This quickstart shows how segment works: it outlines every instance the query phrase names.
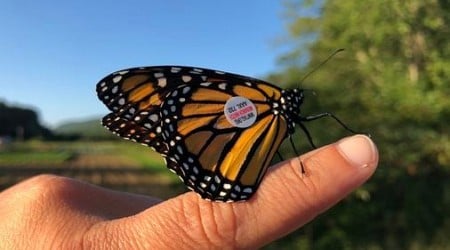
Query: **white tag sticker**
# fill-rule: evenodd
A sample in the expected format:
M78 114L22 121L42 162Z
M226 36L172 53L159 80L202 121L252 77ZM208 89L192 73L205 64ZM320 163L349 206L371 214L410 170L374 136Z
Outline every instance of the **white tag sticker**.
M224 109L224 113L227 119L232 125L236 127L245 128L250 126L256 121L257 115L257 111L255 105L248 99L240 96L236 96L229 99L225 104Z

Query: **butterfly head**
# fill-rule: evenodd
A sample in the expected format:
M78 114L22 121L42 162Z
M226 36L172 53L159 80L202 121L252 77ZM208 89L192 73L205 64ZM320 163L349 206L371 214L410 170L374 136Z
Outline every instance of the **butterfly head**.
M294 133L295 127L295 118L300 115L300 107L303 102L304 96L304 90L297 88L293 89L286 89L281 91L281 97L279 101L280 109L279 107L279 112L283 114L287 121L289 132L290 134Z

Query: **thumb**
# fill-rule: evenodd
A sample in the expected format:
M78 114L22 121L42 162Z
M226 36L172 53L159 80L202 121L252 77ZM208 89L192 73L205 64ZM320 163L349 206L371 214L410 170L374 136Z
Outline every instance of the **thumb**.
M205 201L193 192L189 192L150 208L140 214L120 220L116 227L111 224L109 228L118 235L111 237L119 241L136 243L125 248L149 247L154 248L164 247L201 249L206 248L257 248L270 242L300 227L342 199L353 190L365 182L374 173L378 160L378 153L374 143L365 135L356 135L318 149L300 157L281 162L269 170L255 195L248 202L224 203ZM306 171L304 175L301 170L301 163ZM127 241L121 236L128 236ZM133 234L129 232L140 232Z

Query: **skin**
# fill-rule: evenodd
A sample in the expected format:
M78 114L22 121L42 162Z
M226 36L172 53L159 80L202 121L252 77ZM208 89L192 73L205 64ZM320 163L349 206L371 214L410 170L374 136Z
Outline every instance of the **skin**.
M109 190L69 178L49 175L40 175L24 181L0 193L0 240L3 249L79 249L83 248L110 249L194 249L214 248L253 249L269 243L304 225L335 204L367 180L375 171L378 161L378 155L376 147L367 136L355 135L300 156L306 173L302 175L299 158L295 158L284 161L270 168L256 193L248 202L224 203L205 201L192 191L165 201L151 197Z

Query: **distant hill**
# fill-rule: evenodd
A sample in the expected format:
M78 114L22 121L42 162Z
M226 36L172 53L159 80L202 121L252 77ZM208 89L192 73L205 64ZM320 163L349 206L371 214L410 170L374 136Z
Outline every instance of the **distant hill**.
M97 139L105 139L116 138L116 136L114 135L101 125L101 118L93 118L95 119L90 119L82 121L75 121L64 123L59 126L52 131L56 134L63 135L74 135L78 136L82 138Z

